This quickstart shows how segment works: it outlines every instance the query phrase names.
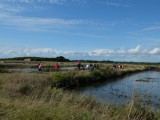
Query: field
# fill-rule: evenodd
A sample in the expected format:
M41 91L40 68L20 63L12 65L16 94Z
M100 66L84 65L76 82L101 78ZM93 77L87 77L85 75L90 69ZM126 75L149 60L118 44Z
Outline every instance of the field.
M122 106L116 106L110 103L101 103L97 102L94 98L88 97L83 97L69 91L68 88L72 87L81 86L95 82L107 81L110 78L124 75L149 69L158 66L152 65L143 65L125 64L125 69L112 70L112 64L99 63L99 68L94 70L69 70L54 72L56 71L45 71L41 74L37 72L32 72L30 73L24 72L0 73L0 119L9 120L89 120L93 119L98 120L106 120L110 119L117 120L155 120L160 119L159 111L149 107L143 108L140 104L138 100L134 100L127 104ZM20 68L36 67L38 62L31 63L24 63L18 66ZM73 66L77 63L71 62L73 63L59 63L61 67L69 66ZM52 67L54 63L52 62L43 62L43 67ZM10 66L8 63L3 63L0 65L7 69L7 66L15 68L18 65L16 64Z

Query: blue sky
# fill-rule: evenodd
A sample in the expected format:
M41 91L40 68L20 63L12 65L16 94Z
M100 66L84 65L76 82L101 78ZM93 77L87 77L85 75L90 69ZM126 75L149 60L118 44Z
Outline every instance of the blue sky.
M0 0L0 58L26 56L54 57L62 55L70 59L84 59L103 60L126 61L130 61L159 62L160 58L160 17L159 13L160 9L160 0Z

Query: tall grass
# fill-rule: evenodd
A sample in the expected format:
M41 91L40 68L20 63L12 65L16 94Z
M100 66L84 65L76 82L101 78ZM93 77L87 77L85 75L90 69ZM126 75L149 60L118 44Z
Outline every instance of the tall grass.
M62 71L50 73L50 74L47 79L50 84L52 84L52 87L65 88L80 86L82 86L87 84L96 83L94 82L108 81L112 79L112 78L117 79L115 78L121 77L130 73L134 73L136 72L145 70L145 68L138 69L126 70L117 70L109 69L103 68L105 69L88 70L82 70L78 71L72 70L66 71Z
M90 97L79 96L76 94L53 87L51 82L47 79L47 75L35 74L29 74L31 75L23 74L17 74L5 74L8 76L6 77L3 76L3 80L1 79L2 88L0 90L3 94L0 95L0 119L3 120L94 120L151 120L158 120L160 117L160 113L150 108L144 108L140 106L139 102L134 101L128 104L121 106L116 106L112 104L108 103L103 104L96 101L94 98ZM90 75L100 75L103 74L99 72L91 73L90 71L82 72L84 71L78 72L72 72L73 79L82 74L86 77ZM57 75L54 79L58 81L65 78L60 76L59 77L59 73L54 73ZM70 75L66 73L60 73L66 76L70 77Z

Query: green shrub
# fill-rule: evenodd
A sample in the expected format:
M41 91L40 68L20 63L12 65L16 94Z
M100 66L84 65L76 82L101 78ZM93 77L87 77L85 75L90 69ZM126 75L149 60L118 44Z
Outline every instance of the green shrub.
M64 75L62 73L56 72L53 77L54 77L55 82L59 82L64 80Z

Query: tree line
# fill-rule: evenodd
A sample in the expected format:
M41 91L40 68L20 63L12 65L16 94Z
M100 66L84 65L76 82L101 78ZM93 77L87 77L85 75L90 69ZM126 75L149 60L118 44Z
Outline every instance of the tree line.
M5 60L21 60L30 59L32 61L50 61L63 62L70 62L70 60L65 58L66 57L60 56L55 58L39 57L18 57L12 58L2 59Z
M121 62L123 61L117 61L103 60L100 61L96 60L70 60L62 56L59 56L54 58L40 57L22 57L8 58L4 58L0 59L0 61L3 60L1 61L6 60L22 60L22 61L26 59L31 59L31 61L47 61L62 62L75 62L79 61L89 63L111 63L115 64L113 63L126 64L142 64L147 65L145 64L149 65L151 64L160 65L160 62L155 63L147 62L134 62L130 61L130 62L125 61Z

